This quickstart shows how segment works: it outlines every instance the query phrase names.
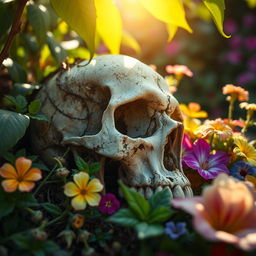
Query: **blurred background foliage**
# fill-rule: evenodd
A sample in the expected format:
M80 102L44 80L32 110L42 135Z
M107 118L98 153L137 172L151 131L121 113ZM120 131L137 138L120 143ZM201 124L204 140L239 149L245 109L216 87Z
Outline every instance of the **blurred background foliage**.
M64 60L69 65L81 59L89 59L94 47L96 54L117 53L119 49L109 43L111 36L110 32L120 30L120 24L111 27L107 26L118 20L116 16L121 15L122 21L122 29L120 53L135 57L148 64L153 64L157 66L157 71L164 76L166 75L165 66L171 64L180 64L187 65L194 73L194 79L185 78L175 95L181 103L187 103L191 101L200 103L204 108L210 112L210 116L214 117L223 115L222 110L224 99L219 88L228 83L240 85L251 93L251 100L255 102L255 92L254 85L256 81L256 29L255 0L236 1L226 0L226 5L224 30L227 35L233 35L228 39L222 36L213 24L211 15L205 4L207 0L183 0L186 16L178 25L186 29L178 29L176 35L177 24L171 26L155 18L150 10L141 6L144 1L127 0L115 1L116 5L106 7L107 0L101 1L102 7L114 14L109 23L104 25L104 20L109 20L110 16L105 15L101 22L101 29L98 28L94 35L95 43L92 47L89 41L84 40L61 19L55 13L49 0L39 0L37 1L29 1L25 9L19 33L15 38L10 51L9 58L4 61L4 67L0 72L0 100L4 94L19 95L29 95L52 72L58 69ZM14 16L19 1L9 0L0 0L0 49L2 49L6 41ZM93 22L84 30L93 33L91 27L96 26ZM79 20L67 20L74 27L81 18ZM53 6L58 5L58 1L52 0ZM168 43L168 39L174 35L172 41ZM112 41L119 41L113 36ZM62 18L64 13L58 13ZM192 27L193 33L188 33ZM225 1L212 1L221 3ZM92 10L88 9L88 13Z

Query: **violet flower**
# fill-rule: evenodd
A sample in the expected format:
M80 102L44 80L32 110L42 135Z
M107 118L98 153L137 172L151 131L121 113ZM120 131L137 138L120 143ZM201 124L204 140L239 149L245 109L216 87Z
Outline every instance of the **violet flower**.
M183 158L183 160L186 164L188 166L193 169L196 169L201 176L206 179L212 179L216 177L219 173L229 173L227 166L226 166L229 160L229 156L224 152L220 151L217 151L213 154L209 153L211 149L209 143L203 139L198 139L193 145L192 151Z
M234 177L240 180L245 180L246 175L252 175L252 176L256 175L256 167L252 166L250 163L243 161L237 161L239 162L235 162L230 169L230 174Z
M178 238L182 235L186 233L187 229L186 231L186 223L184 222L179 222L175 223L171 221L166 223L165 232L170 238L174 240Z
M104 195L103 195L99 204L99 208L100 212L111 215L112 214L116 212L120 207L120 203L119 201L114 194L108 193Z
M182 165L185 166L186 166L186 164L183 159L185 156L191 153L192 149L193 146L189 136L186 134L184 134L182 142Z

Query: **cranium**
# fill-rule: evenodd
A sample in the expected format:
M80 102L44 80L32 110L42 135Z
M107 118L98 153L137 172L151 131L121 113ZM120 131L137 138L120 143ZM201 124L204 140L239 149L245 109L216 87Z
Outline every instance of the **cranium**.
M124 183L137 190L147 198L151 196L155 191L159 191L166 187L171 191L173 197L193 196L189 181L183 173L180 158L183 132L182 117L177 100L169 92L167 83L157 72L153 71L150 67L131 57L119 55L105 55L94 58L88 65L86 61L58 73L45 84L37 96L42 102L41 113L49 118L50 122L36 122L33 130L32 139L34 151L40 152L44 159L60 154L67 147L74 149L85 149L106 157L117 160L121 163L119 174Z

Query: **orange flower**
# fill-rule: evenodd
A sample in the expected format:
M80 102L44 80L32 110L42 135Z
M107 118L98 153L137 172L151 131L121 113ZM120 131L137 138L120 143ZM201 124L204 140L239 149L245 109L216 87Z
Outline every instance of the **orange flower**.
M254 200L255 196L255 193L252 188L251 184L240 181L225 174L221 174L214 180L213 184L204 188L202 196L200 196L189 198L177 198L173 199L172 203L174 207L179 208L193 215L193 224L196 230L204 237L209 240L216 241L221 241L233 244L247 251L254 250L256 247L256 208Z
M189 103L187 107L185 104L180 104L180 107L184 115L191 118L206 118L208 115L206 111L202 111L201 108L200 104L193 102Z
M41 170L37 168L31 168L32 162L31 160L24 157L19 157L18 159L17 157L15 164L16 169L10 164L9 163L5 163L0 169L0 175L4 178L6 178L6 180L2 181L2 186L6 192L13 192L17 190L18 189L23 192L27 192L31 191L34 187L35 185L35 181L42 179Z
M83 215L77 214L75 215L74 216L72 220L72 226L74 229L78 229L82 227L83 226L85 221L85 217Z
M250 103L244 102L242 102L242 104L241 102L239 106L241 106L239 107L243 109L244 107L246 110L255 111L256 111L256 104L254 103L248 104Z
M232 129L226 124L225 123L222 119L219 118L215 120L208 120L194 132L196 133L194 134L202 136L204 138L210 135L216 134L216 136L220 139L224 140L229 138L232 137L233 133Z
M235 86L231 84L228 84L226 85L222 88L223 92L224 95L229 94L232 96L233 96L239 100L240 101L247 101L249 97L249 92L245 90L241 87L239 86Z
M166 72L170 74L174 74L178 76L179 76L183 77L181 76L185 75L189 77L193 77L193 73L187 66L183 65L167 65L166 68Z

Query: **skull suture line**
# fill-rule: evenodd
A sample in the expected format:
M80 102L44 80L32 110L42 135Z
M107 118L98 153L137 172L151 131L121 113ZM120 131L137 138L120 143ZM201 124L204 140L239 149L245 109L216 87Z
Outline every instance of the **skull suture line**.
M51 122L36 122L33 130L32 138L34 150L41 153L43 160L58 155L68 146L72 148L85 148L104 156L120 161L121 167L119 171L120 177L125 183L148 198L155 191L159 191L166 186L172 193L173 197L187 197L192 196L192 191L188 180L183 173L180 160L181 148L181 143L183 132L182 117L177 100L169 93L168 86L161 76L146 65L131 57L119 55L105 55L94 58L88 65L83 62L67 70L63 70L47 82L40 91L38 96L42 103L41 113L49 118Z

